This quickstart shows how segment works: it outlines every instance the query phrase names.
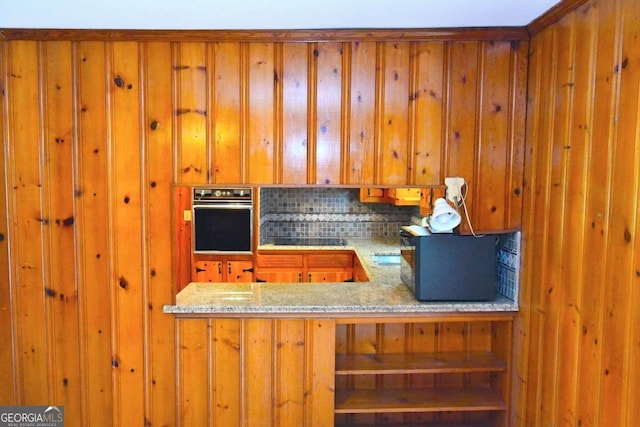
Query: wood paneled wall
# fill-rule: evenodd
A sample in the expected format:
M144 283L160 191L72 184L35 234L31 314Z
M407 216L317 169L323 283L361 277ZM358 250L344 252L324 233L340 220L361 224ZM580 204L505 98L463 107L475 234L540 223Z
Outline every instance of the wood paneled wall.
M520 223L527 40L492 40L477 30L467 39L372 39L285 41L192 40L172 41L162 37L133 40L86 37L75 39L72 33L43 32L43 40L34 32L25 40L0 40L0 75L3 143L0 200L0 279L9 286L0 286L0 355L2 404L64 404L69 425L173 425L182 414L176 414L175 327L172 316L161 314L162 305L172 303L176 287L172 280L172 183L306 184L339 185L350 184L441 184L445 175L463 175L470 183L469 203L475 225L481 229L514 228Z
M65 142L85 146L84 141L121 141L126 150L137 147L143 162L147 147L162 150L163 170L170 171L174 182L187 184L378 185L442 185L446 176L463 176L469 184L468 204L473 224L480 230L517 229L521 223L523 158L528 40L524 39L482 39L482 31L471 34L479 40L379 40L296 42L241 42L229 37L219 41L146 42L130 41L77 41L63 32L64 40L53 40L46 31L49 40L40 42L12 40L4 42L7 125L7 140L15 142L28 135L14 134L12 128L24 110L32 111L27 123L33 138L60 138L60 130L47 124L74 129ZM137 161L132 157L125 162L109 163L114 171L135 174L128 163ZM65 93L58 112L51 113L46 102ZM34 72L28 85L18 83L23 66ZM109 157L118 152L105 144ZM44 99L45 84L52 85ZM23 88L33 91L22 96Z
M634 0L591 0L532 38L530 61L524 216L524 262L521 287L521 310L516 334L517 368L515 391L516 425L539 426L563 425L586 426L632 426L640 419L640 266L640 89L640 5Z
M178 377L178 414L177 425L186 427L210 425L231 426L302 426L329 427L333 425L334 389L334 371L335 321L331 320L201 319L179 319L177 323L177 335L179 364Z

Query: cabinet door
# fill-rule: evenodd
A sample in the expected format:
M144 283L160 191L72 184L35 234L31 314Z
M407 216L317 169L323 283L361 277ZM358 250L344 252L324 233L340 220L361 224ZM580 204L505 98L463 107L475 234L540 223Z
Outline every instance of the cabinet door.
M223 282L223 261L214 261L208 260L206 261L196 261L192 273L192 281L197 282Z
M389 202L397 206L417 206L420 204L421 196L421 188L391 188L386 190L385 191L386 195Z
M364 188L360 188L359 200L363 203L381 203L386 202L384 191L384 189L380 188L366 187L362 187Z
M301 270L295 269L288 270L274 269L259 269L256 273L256 282L271 282L294 283L303 281L303 274Z
M298 268L302 271L303 263L303 254L261 254L256 257L257 267L274 268Z
M328 253L324 254L307 254L307 265L310 270L331 270L339 268L347 268L352 269L353 265L353 255L346 253Z
M307 282L340 282L353 281L353 273L352 269L343 269L345 270L327 271L309 271L307 275Z
M227 261L227 282L253 282L253 261Z

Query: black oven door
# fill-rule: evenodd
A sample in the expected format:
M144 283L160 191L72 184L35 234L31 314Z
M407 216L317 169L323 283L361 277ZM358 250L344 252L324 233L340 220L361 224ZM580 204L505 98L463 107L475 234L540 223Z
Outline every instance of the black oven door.
M243 205L228 205L194 205L193 210L193 231L194 253L229 253L248 254L252 253L252 247L253 211L251 206Z

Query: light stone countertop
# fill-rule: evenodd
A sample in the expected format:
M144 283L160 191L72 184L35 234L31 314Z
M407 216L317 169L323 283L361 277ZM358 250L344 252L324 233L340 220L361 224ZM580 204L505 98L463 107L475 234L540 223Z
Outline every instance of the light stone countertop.
M261 245L257 251L296 250L354 250L359 257L371 281L367 282L313 283L210 283L192 282L177 294L175 305L165 305L162 311L187 317L194 315L204 315L220 317L350 317L380 315L405 315L514 312L519 309L516 303L500 295L492 302L421 302L416 300L409 288L400 280L400 266L380 266L373 261L372 254L400 254L400 239L353 239L349 238L346 246L332 247L287 246Z

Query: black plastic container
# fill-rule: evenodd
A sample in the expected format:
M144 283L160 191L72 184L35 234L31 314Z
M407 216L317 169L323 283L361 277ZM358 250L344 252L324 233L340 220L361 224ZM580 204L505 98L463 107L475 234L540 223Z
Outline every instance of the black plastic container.
M449 234L432 234L424 236L414 236L403 231L401 247L401 279L413 292L416 298L421 301L493 301L496 295L496 251L498 236L490 235L479 237Z

